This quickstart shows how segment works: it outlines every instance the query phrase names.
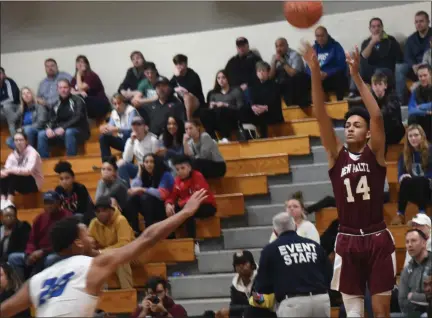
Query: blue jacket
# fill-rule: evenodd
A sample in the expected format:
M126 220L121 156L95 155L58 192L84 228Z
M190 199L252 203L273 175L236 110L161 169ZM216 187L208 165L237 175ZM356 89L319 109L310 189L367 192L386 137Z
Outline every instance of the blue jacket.
M418 32L414 32L413 34L409 36L405 44L404 49L404 59L406 63L410 66L417 64L422 62L423 56L425 52L430 46L428 39L432 37L432 28L430 28L426 36L426 40L422 43L420 43Z
M316 41L313 47L317 54L318 59L320 66L321 71L327 73L328 77L340 71L347 72L347 67L345 54L344 50L341 45L330 36L329 35L327 44L322 48ZM306 72L310 75L310 70L308 66L306 68Z
M257 275L254 283L256 292L260 294L274 294L276 301L280 302L284 299L286 295L307 293L311 292L318 293L327 293L329 288L332 274L332 267L323 248L314 241L301 237L294 231L288 231L283 233L273 242L269 244L262 250Z
M427 178L432 179L432 145L429 145L429 151L428 164L426 168L427 169L423 169L421 165L421 154L417 151L413 153L413 170L417 170L420 172L420 176L422 175L426 177ZM399 159L398 164L398 179L404 174L409 174L413 176L413 175L412 171L407 171L405 167L404 162L403 154L402 154Z

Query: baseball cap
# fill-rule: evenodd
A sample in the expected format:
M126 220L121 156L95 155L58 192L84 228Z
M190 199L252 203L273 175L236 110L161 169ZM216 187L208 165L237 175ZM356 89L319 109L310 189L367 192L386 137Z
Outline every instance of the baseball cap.
M430 227L431 227L431 220L426 214L422 213L418 213L412 220L412 222L417 224L420 225L426 225Z
M51 202L59 201L61 199L59 194L57 192L53 191L48 191L44 193L43 198L44 201Z
M2 211L10 207L14 207L15 209L15 205L9 200L1 200L0 207L0 211Z
M244 37L240 37L236 39L236 46L241 46L247 44L249 44L248 40L246 40L248 39Z
M95 209L102 208L110 208L114 209L112 205L111 198L108 196L103 196L99 197L95 204Z
M144 118L140 117L141 116L137 116L133 118L131 124L133 125L137 124L141 125L145 125L145 121Z
M168 79L169 78L167 78L163 76L159 76L156 81L155 86L155 87L159 85L160 84L168 84L170 83Z
M234 266L247 263L248 262L252 263L250 264L255 264L255 261L253 255L250 251L246 250L242 250L244 251L239 251L233 254L233 266Z

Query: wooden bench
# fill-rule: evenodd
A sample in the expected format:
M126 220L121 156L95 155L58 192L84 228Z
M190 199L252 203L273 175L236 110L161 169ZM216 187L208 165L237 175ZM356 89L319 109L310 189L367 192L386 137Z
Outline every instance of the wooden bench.
M131 266L133 277L133 282L134 288L144 288L149 278L152 277L160 277L167 278L167 269L166 264L162 263L137 264L132 263ZM107 283L110 289L119 289L120 286L117 275L113 274L109 279Z
M282 98L282 108L283 114L285 121L295 120L298 119L310 118L314 117L313 110L313 105L306 108L301 109L300 107L296 106L286 106L286 105ZM334 119L343 119L345 114L348 110L348 102L344 100L342 101L334 101L326 103L326 109L330 117Z
M317 120L314 118L308 118L302 119L293 120L286 122L272 125L268 127L268 136L271 137L294 136L299 135L306 135L310 136L319 137L320 133Z
M99 299L98 303L97 308L107 313L115 314L126 313L130 313L134 312L137 306L137 291L134 289L122 289L118 290L111 290L103 291Z
M156 262L167 263L190 262L195 261L194 240L188 238L186 239L177 239L165 240L161 241L154 246L139 257L139 261L144 264L147 263L154 263Z

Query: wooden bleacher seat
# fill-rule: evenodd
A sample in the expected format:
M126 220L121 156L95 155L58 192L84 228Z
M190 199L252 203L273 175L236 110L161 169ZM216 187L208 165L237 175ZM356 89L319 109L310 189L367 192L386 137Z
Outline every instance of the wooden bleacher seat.
M134 312L137 306L137 291L134 289L122 289L118 290L113 290L103 291L101 295L98 303L97 308L107 313L115 314L126 313L130 313Z
M319 137L320 135L317 119L313 118L307 118L305 119L301 119L293 120L279 124L275 124L268 127L268 136L271 137L291 136L302 135L306 135L315 137Z
M313 105L303 109L297 106L287 106L282 98L282 108L283 114L285 121L287 121L299 119L310 118L314 117L313 110ZM348 102L345 100L341 101L332 101L326 103L326 109L330 117L334 119L343 119L345 114L348 110Z
M226 160L227 167L227 171L224 177L229 177L247 174L259 173L263 173L267 175L285 174L289 173L289 160L287 154L282 153L278 154L249 157L239 158L234 158Z
M241 193L245 195L249 195L264 194L268 193L267 175L263 174L249 174L233 177L227 177L215 179L208 180L211 190L216 194Z
M149 277L154 277L152 276L167 278L167 269L166 264L162 263L137 264L132 263L131 265L133 277L134 288L141 288L145 287ZM114 273L107 282L110 289L120 289L119 281L116 275Z

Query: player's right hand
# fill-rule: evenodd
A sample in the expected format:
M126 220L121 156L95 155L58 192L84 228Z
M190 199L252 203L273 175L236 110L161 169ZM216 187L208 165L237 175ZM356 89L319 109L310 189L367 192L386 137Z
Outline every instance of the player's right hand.
M188 214L194 215L203 201L207 199L207 190L205 189L201 189L193 194L187 202L183 208L183 212L186 213L190 213Z

